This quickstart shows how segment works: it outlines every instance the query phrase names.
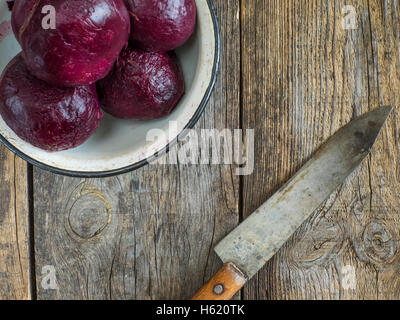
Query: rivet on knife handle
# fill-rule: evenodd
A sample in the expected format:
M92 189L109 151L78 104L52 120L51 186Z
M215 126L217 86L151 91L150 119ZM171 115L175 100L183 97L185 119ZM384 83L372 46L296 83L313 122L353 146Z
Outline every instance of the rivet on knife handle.
M247 281L246 277L235 265L231 263L227 263L214 277L195 294L192 300L229 300L237 293L241 290Z

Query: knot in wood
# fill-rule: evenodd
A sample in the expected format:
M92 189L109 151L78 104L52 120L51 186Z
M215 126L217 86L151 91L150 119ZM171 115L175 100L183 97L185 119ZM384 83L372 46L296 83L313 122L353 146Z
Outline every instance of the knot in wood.
M69 209L67 222L67 228L70 232L71 236L80 240L89 240L101 234L109 224L111 220L111 206L108 200L101 194L97 191L93 190L84 190L80 195L72 204Z
M339 225L331 223L325 220L320 222L320 225L308 231L301 237L300 233L296 234L297 238L292 248L289 249L287 261L290 267L301 269L311 269L317 266L325 267L332 262L330 261L335 258L343 245L343 233L340 229Z
M391 261L395 255L398 248L397 241L393 240L392 234L390 232L383 223L378 221L374 221L365 227L363 236L363 240L365 253L373 262L380 264L387 263Z

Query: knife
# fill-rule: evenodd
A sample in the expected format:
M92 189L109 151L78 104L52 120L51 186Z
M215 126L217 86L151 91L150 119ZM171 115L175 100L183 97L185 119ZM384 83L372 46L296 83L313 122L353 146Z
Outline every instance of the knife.
M382 107L357 118L330 138L290 181L216 246L215 251L225 265L207 284L196 293L192 300L230 300L277 252L311 214L316 211L361 163L369 154L383 126L393 109L392 107Z

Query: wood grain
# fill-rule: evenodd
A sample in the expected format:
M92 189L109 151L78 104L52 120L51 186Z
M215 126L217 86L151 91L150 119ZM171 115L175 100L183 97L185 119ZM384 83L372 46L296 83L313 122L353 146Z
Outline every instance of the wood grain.
M234 128L255 129L255 172L242 180L242 201L240 201L239 178L234 175L232 166L154 165L123 176L98 180L65 178L34 168L34 204L37 294L39 299L187 299L217 271L222 265L212 250L213 246L238 223L241 209L244 217L251 213L279 188L313 153L329 136L356 116L382 105L392 105L396 108L368 160L299 230L244 290L243 299L400 299L399 207L400 153L399 139L400 75L400 4L398 0L214 0L220 21L223 50L220 76L209 105L197 128ZM0 299L30 299L27 175L26 163L1 148L0 153L1 180L0 241ZM355 8L356 26L345 30L342 21L347 16L345 5ZM45 288L47 266L54 266L56 274L56 289Z
M243 211L245 217L259 206L297 170L329 136L356 116L383 105L400 106L400 22L400 6L397 0L322 1L272 0L242 0L242 31L243 127L256 129L256 168L254 174L243 179ZM400 221L399 176L399 135L398 124L399 112L396 108L374 149L372 155L336 194L310 218L245 290L244 299L398 299L400 295L400 277L398 271L400 255L398 246ZM349 15L344 12L345 5L353 5L356 15L355 29L344 29L342 22Z
M35 229L38 299L189 299L222 265L212 251L213 245L238 224L239 216L239 178L233 174L233 169L230 165L218 166L207 165L197 166L180 164L176 165L153 165L132 173L112 178L95 180L66 178L35 169L34 177ZM204 114L196 128L228 129L239 128L240 80L240 9L238 0L215 0L215 5L221 24L223 58L217 85ZM56 289L50 289L41 283L47 279L45 266L53 266L56 273Z
M31 295L30 282L29 241L29 215L27 165L25 161L22 160L10 152L4 147L0 145L0 254L0 299L5 300L30 299Z

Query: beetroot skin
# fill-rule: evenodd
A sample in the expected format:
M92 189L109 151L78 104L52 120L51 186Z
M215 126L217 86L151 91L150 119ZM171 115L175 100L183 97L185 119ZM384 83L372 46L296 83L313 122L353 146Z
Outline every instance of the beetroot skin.
M130 30L130 17L123 0L36 0L30 12L29 10L32 0L16 0L13 24L23 50L23 56L30 71L38 78L56 86L68 87L91 84L106 76L111 69L121 50L128 42ZM41 22L45 16L42 12L42 8L47 5L51 5L55 8L56 16L56 29L44 29ZM28 9L26 13L18 13L21 5ZM24 25L20 26L22 20Z
M131 14L131 18L132 30L131 37L135 44L144 49L150 51L156 51L163 52L172 50L184 44L194 32L196 21L196 5L194 0L125 0L128 8Z
M32 76L29 72L21 55L17 55L6 67L0 80L0 114L9 127L22 139L37 147L50 151L59 151L73 148L81 144L89 138L98 126L102 115L99 105L95 85L83 86L72 88L64 88L54 87Z
M168 115L175 107L184 93L184 81L182 72L177 58L174 53L164 53L148 52L128 47L123 51L114 68L109 75L98 83L100 101L104 110L115 117L142 120L158 119Z
M12 11L12 17L11 19L12 29L16 38L19 42L19 31L33 9L35 4L38 0L16 0L13 2Z

